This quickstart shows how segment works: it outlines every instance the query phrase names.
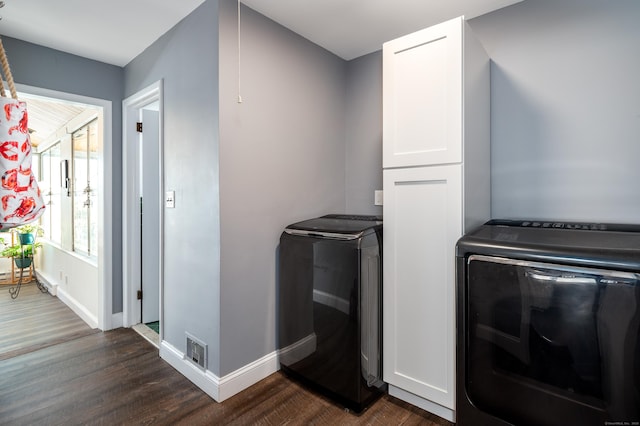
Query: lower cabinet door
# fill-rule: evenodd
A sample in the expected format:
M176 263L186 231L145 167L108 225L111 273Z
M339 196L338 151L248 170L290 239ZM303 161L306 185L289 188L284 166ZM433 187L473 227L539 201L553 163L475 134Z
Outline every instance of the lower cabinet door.
M383 267L383 368L384 380L390 384L454 411L455 390L455 245L462 232L462 166L458 164L415 168L383 170L384 188Z

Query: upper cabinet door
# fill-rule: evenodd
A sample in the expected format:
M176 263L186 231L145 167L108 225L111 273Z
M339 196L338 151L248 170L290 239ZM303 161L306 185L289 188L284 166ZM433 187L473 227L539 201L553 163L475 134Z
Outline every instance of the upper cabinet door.
M460 163L462 158L462 46L464 21L461 17L385 43L383 47L383 163L384 168Z

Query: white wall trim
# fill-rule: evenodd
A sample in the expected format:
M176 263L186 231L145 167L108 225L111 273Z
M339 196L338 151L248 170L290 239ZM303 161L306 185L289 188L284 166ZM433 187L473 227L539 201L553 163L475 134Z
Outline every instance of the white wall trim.
M87 309L60 286L46 276L37 270L35 272L36 277L41 284L45 285L51 295L58 298L92 328L94 329L99 327L98 318Z
M278 360L276 351L267 355L221 378L219 378L209 370L204 371L185 358L185 354L180 351L166 341L163 340L160 345L159 353L161 357L182 374L216 401L221 402L233 396L263 379L274 373L278 370Z
M179 372L215 400L221 402L219 399L219 379L212 373L201 369L185 358L185 354L166 341L162 340L160 346L159 351L160 357L166 361Z
M98 328L98 318L94 315L81 304L66 292L62 287L58 287L57 292L57 297L92 328Z
M275 351L223 377L219 381L219 403L233 396L272 374L278 370L278 358L277 353Z
M163 81L159 80L134 94L123 100L123 156L122 221L123 243L122 250L123 272L123 326L130 327L140 322L141 308L136 296L139 285L141 270L139 255L135 253L140 247L140 230L139 203L140 185L138 173L138 166L140 159L137 144L133 142L139 137L135 130L134 123L138 121L140 109L156 101L159 103L160 119L160 177L160 199L164 200L164 181L162 160L163 155ZM160 210L160 245L158 249L158 262L159 272L160 323L163 323L163 242L164 209ZM162 325L160 331L160 339L164 338Z
M389 384L388 395L395 397L447 420L455 423L455 412L447 408L399 388Z
M39 271L40 270L35 270L34 272L37 280L47 288L49 293L53 296L57 296L58 284L54 281L49 279L48 276Z
M112 115L112 101L69 93L22 84L16 84L17 91L28 94L95 106L102 109L103 117L103 137L102 144L99 149L101 159L99 167L99 179L102 190L99 195L98 224L98 315L95 319L98 327L103 330L111 329L113 281L112 273L113 265L112 259L113 255L113 215L109 213L105 214L105 210L113 205L112 169L113 157L112 148L113 144L112 135L113 128Z
M111 329L114 329L123 327L123 312L118 312L120 313L116 313L112 314L111 325Z

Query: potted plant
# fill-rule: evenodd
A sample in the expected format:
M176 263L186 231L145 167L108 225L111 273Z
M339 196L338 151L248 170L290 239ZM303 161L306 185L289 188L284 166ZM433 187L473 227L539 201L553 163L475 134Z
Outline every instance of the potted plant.
M4 257L9 257L13 258L15 263L18 268L27 268L31 265L34 255L38 248L39 248L43 245L38 242L33 242L35 243L23 245L18 243L11 246L5 248L0 254Z
M17 267L22 269L30 267L33 260L33 256L36 252L38 248L42 247L42 243L36 242L36 236L43 236L43 229L37 224L27 224L13 229L10 231L16 233L18 237L17 243L5 248L0 253L1 256L13 258ZM4 243L4 238L2 242Z
M11 230L11 232L15 232L19 235L17 236L29 234L33 235L33 239L35 240L35 237L42 237L44 234L44 230L39 224L35 223L29 223L31 224L22 225ZM26 243L29 244L31 243Z

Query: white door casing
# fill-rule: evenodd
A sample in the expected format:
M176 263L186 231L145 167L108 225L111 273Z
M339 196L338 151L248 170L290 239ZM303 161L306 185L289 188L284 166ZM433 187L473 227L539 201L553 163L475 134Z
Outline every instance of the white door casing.
M112 213L105 211L113 205L112 164L113 164L112 135L113 124L112 115L112 102L108 100L90 97L16 83L16 89L20 92L43 97L95 106L102 109L102 144L98 147L100 160L98 164L99 192L96 209L98 213L98 248L97 319L97 327L102 330L110 330L113 326L112 298L113 268L113 222Z
M139 167L141 157L139 140L140 136L136 129L136 123L140 121L141 111L152 104L157 103L159 132L157 179L159 183L157 190L157 200L163 200L162 194L164 190L162 161L163 155L163 137L162 133L163 111L162 81L160 80L124 100L123 105L123 248L122 252L123 270L123 326L130 327L139 323L141 316L141 304L137 297L137 293L140 288L141 278L141 266L140 249L141 245L140 192L141 179ZM158 205L159 222L157 232L159 236L159 244L155 247L146 249L156 253L159 296L158 304L159 318L162 325L163 240L162 235L164 213L162 205ZM159 333L162 340L162 326Z

